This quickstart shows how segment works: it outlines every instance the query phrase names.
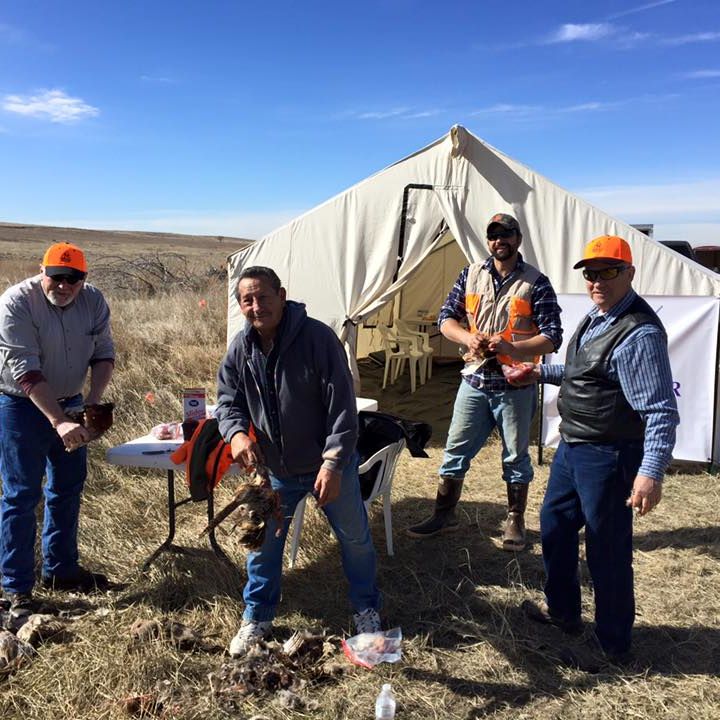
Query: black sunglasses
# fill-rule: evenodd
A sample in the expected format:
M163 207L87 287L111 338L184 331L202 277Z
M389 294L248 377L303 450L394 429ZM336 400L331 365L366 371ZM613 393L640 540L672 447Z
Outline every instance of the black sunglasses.
M501 239L506 239L511 237L516 234L515 230L505 229L507 230L495 231L487 233L487 239L490 241Z
M596 282L598 279L603 280L610 280L614 279L630 266L622 265L620 266L615 266L598 270L583 269L583 277L590 282Z
M85 278L85 275L69 274L57 274L52 276L48 276L53 282L58 283L62 283L70 285L74 285L81 281Z

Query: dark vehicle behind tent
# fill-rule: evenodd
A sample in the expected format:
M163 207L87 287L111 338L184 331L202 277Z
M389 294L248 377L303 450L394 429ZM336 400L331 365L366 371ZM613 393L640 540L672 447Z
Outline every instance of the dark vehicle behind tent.
M697 262L699 262L692 247L687 241L660 241L663 245L688 258Z
M694 251L697 258L698 262L717 273L720 273L720 246L714 245L716 246L705 246L695 247Z

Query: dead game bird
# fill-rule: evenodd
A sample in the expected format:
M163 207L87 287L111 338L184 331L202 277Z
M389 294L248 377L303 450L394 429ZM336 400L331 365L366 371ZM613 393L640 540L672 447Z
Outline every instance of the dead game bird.
M201 536L209 532L230 516L233 524L229 532L239 529L239 543L248 550L257 550L262 546L268 522L273 517L278 524L277 535L282 534L283 522L279 494L270 486L269 477L264 467L258 466L255 470L256 475L254 479L241 483L235 492L233 499L218 513L202 532Z
M3 629L0 632L0 677L10 673L27 663L32 659L35 653L34 648L16 637L13 633Z

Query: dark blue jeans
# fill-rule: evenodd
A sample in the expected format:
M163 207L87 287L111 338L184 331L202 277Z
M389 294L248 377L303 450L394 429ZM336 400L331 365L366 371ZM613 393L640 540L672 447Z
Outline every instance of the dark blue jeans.
M596 634L603 649L609 654L620 654L629 651L635 613L632 560L632 511L626 505L642 456L642 443L597 444L561 442L553 462L540 518L543 557L546 574L545 596L552 615L565 620L579 619L581 614L580 586L578 572L579 532L584 525L587 562L594 586Z
M27 398L0 395L0 474L3 492L0 508L0 568L3 590L10 592L29 592L34 586L34 549L36 534L36 508L43 494L43 476L48 476L44 488L45 504L42 537L43 575L71 575L78 567L77 533L81 494L86 477L86 447L67 453L60 437L40 410Z
M360 612L368 608L380 609L381 597L376 585L376 556L369 528L366 510L361 497L358 473L358 456L356 452L343 472L339 497L324 507L323 510L339 542L343 569L349 584L349 599L354 611ZM274 619L281 592L283 550L289 526L298 502L313 490L317 473L280 478L271 475L272 487L280 493L284 523L281 535L276 537L277 522L273 519L268 523L264 543L259 550L248 554L247 559L248 580L244 590L245 609L243 619L258 621L269 621Z

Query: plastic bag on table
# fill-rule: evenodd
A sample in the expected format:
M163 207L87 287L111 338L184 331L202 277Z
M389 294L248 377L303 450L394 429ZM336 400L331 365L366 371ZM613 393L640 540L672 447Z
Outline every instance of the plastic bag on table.
M533 362L523 362L511 365L502 364L501 369L506 379L510 382L529 379L530 376L535 366Z
M162 423L153 427L150 432L150 435L159 440L181 439L183 434L181 423L177 422L172 422L168 423Z
M401 659L401 650L402 634L400 626L387 630L374 633L362 633L342 641L343 650L348 659L354 664L371 669L376 665L382 662L394 663Z

